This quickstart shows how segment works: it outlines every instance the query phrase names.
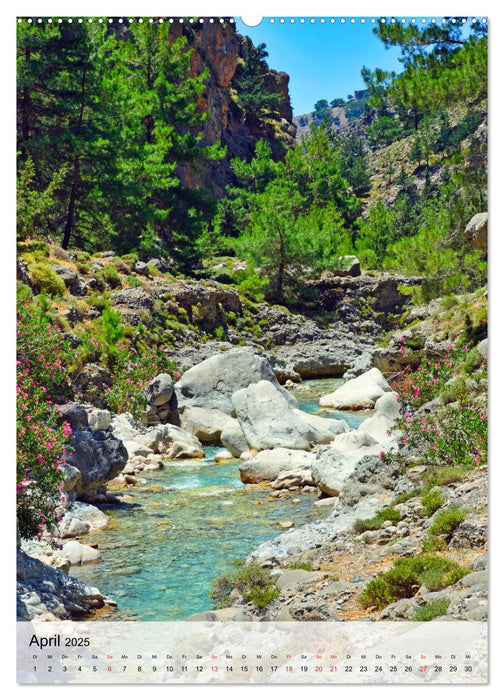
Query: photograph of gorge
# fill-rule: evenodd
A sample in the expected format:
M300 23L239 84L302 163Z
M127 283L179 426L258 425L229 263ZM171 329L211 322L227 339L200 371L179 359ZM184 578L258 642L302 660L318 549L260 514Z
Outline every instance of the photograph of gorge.
M22 621L211 621L244 622L486 621L488 608L487 399L488 382L487 187L488 136L487 21L473 17L325 19L265 18L253 27L234 17L118 17L17 19L17 620Z

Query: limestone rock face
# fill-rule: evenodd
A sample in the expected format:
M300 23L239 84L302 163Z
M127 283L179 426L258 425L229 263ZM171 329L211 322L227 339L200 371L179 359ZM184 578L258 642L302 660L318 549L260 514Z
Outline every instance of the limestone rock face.
M97 588L91 587L66 574L60 569L56 569L26 554L22 549L18 547L17 554L17 620L24 620L36 619L41 620L75 619L95 608L103 607L106 600Z
M488 249L488 213L485 212L475 214L467 225L465 231L465 241L475 248L487 253Z
M330 394L325 395L321 397L319 402L321 406L347 410L356 410L369 408L373 408L377 400L387 392L391 392L391 388L381 372L377 368L373 368L353 379L350 380Z
M190 65L190 73L193 78L207 68L209 73L204 92L199 101L200 111L207 111L209 117L204 125L202 145L218 143L226 147L226 155L216 163L210 163L198 169L180 166L176 172L183 185L193 188L198 187L210 188L217 195L225 194L225 187L232 179L230 160L235 157L249 159L253 156L256 142L261 138L268 142L275 158L281 157L285 147L294 144L296 128L292 121L292 113L288 89L289 75L268 68L265 73L262 88L266 93L280 95L280 102L277 109L267 117L248 118L236 101L235 92L250 39L237 33L235 25L225 20L224 22L184 24L173 23L170 34L174 40L181 36L186 36L188 49L193 49Z
M241 313L241 302L238 294L235 290L221 288L214 282L208 280L205 284L198 282L179 281L170 286L170 293L177 304L186 310L189 318L203 329L208 331L226 325L226 312Z
M72 434L70 441L72 451L67 456L67 463L79 470L80 476L75 487L76 497L112 479L120 473L128 460L128 453L122 441L115 437L108 431L75 430Z

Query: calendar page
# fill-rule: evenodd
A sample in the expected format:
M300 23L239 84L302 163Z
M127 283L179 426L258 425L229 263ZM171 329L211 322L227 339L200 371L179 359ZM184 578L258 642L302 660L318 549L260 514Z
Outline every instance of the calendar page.
M487 163L488 159L487 18L480 16L117 16L21 16L16 18L17 96L17 542L17 680L19 684L482 684L488 683L488 407Z

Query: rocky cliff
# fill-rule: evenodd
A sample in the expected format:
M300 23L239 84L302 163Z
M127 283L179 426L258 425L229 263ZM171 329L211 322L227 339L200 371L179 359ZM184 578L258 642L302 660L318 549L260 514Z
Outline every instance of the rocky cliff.
M244 55L251 45L250 39L237 34L235 25L226 20L222 22L214 22L173 24L173 39L186 36L188 50L194 49L191 60L191 73L193 77L208 69L210 74L200 101L200 109L207 112L209 117L204 128L203 143L207 145L219 142L226 147L226 155L222 160L206 165L199 171L180 169L179 175L184 184L191 188L200 186L207 187L217 194L221 194L233 177L229 165L231 158L252 158L257 140L265 139L271 147L274 157L280 158L287 147L295 142L296 128L292 120L292 112L288 90L289 78L287 74L266 68L262 80L262 91L268 94L280 94L278 109L253 119L238 105L236 83L244 63Z

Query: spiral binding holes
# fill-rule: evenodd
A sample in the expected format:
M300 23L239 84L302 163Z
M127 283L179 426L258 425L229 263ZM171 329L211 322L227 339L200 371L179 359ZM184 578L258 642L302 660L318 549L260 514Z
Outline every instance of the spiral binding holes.
M210 17L188 18L184 17L148 18L124 18L120 17L108 18L94 17L74 18L70 17L64 18L35 18L17 17L17 24L26 22L35 26L45 22L49 24L76 23L81 24L85 23L112 24L116 23L128 25L136 22L140 23L161 24L165 22L172 24L177 23L194 25L207 23L212 24L235 24L234 18L230 17ZM326 24L334 25L338 23L344 25L349 24L353 25L369 23L373 25L386 22L417 25L436 24L447 24L450 20L446 18L398 18L392 17L388 18L382 17L378 18L368 17L348 17L334 18L320 17L316 18L292 17L288 18L280 17L266 18L270 24L278 23L284 25L299 23L303 25ZM487 17L462 18L462 23L475 24L479 21L483 24L489 23ZM455 23L456 19L452 17L451 22Z

